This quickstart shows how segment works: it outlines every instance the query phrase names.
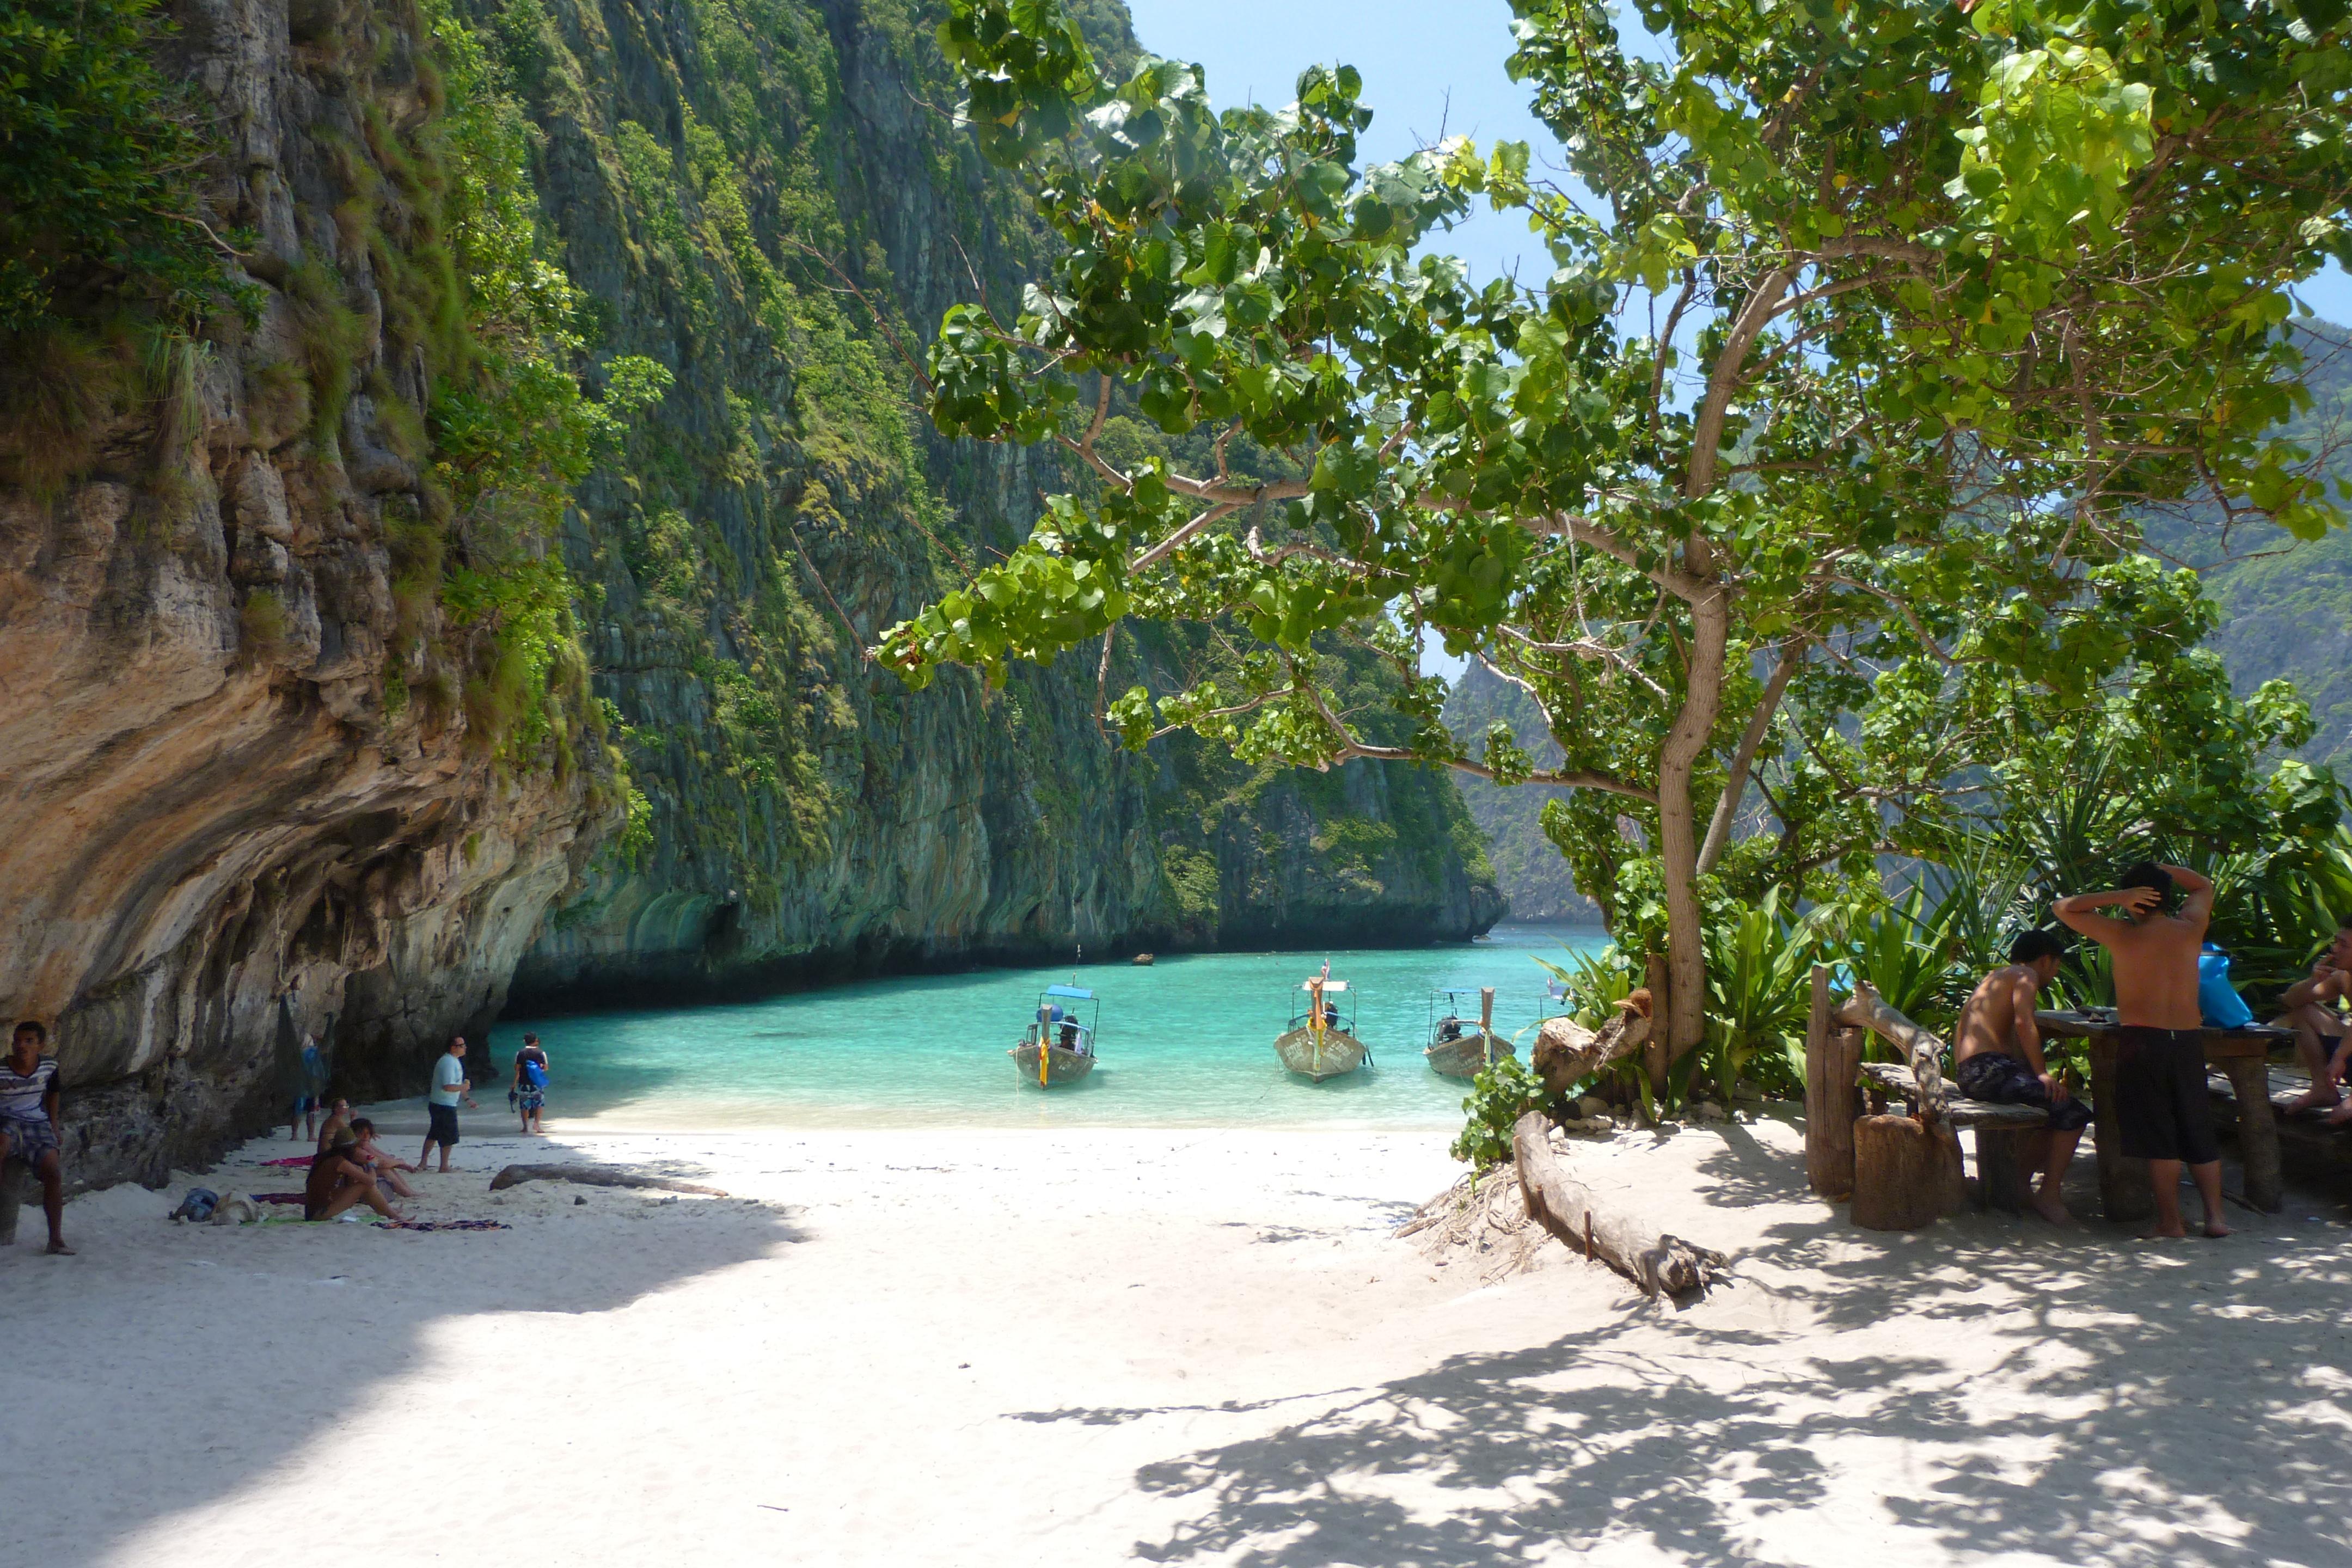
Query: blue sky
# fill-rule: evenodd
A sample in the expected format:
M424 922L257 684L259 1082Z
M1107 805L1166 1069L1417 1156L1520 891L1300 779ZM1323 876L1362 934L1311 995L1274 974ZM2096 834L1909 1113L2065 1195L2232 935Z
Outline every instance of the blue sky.
M1288 103L1298 71L1316 61L1351 63L1365 79L1364 101L1377 112L1363 150L1370 161L1391 160L1444 133L1470 134L1483 144L1504 138L1530 142L1538 166L1559 163L1556 139L1528 113L1525 90L1509 81L1503 66L1511 47L1507 0L1128 0L1140 41L1156 53L1202 64L1213 101ZM1520 224L1483 211L1468 226L1435 242L1466 259L1481 280L1517 263L1522 280L1538 284L1551 272L1550 260ZM2304 289L2305 300L2324 317L2352 324L2352 280L2334 267Z
M1538 169L1559 167L1558 142L1528 111L1527 91L1510 81L1503 65L1511 48L1507 0L1128 0L1139 37L1150 51L1201 64L1213 102L1288 103L1299 70L1316 62L1352 64L1364 79L1363 100L1377 115L1361 146L1368 162L1394 159L1444 134L1469 134L1483 145L1502 139L1528 141ZM1523 225L1481 209L1469 223L1432 244L1464 258L1480 281L1514 268L1523 281L1538 285L1553 269L1549 257ZM2320 316L2352 324L2352 280L2332 265L2302 290L2305 300ZM1424 653L1424 668L1457 677L1462 664L1431 648ZM1630 26L1622 5L1620 26Z

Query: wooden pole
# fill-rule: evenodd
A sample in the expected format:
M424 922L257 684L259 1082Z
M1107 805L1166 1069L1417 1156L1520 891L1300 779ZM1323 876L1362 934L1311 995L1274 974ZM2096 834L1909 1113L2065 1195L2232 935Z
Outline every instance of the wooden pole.
M2227 1058L2222 1064L2230 1079L2237 1104L2239 1147L2243 1167L2246 1202L2264 1213L2278 1213L2283 1205L2283 1161L2275 1112L2270 1101L2267 1062L2262 1055Z
M2122 1152L2116 1079L2116 1034L2095 1029L2087 1037L2092 1066L2095 1150L2104 1217L2113 1222L2128 1223L2148 1218L2154 1215L2154 1199L2146 1160L2127 1157Z
M1811 975L1811 996L1805 1047L1805 1153L1809 1186L1825 1199L1843 1200L1853 1193L1854 1173L1853 1124L1861 1111L1856 1086L1862 1032L1843 1027L1835 1020L1830 992L1831 972L1825 965L1814 965Z
M1492 1020L1495 994L1494 987L1481 988L1480 1028L1483 1056L1487 1066L1492 1067L1494 1057L1493 1048Z

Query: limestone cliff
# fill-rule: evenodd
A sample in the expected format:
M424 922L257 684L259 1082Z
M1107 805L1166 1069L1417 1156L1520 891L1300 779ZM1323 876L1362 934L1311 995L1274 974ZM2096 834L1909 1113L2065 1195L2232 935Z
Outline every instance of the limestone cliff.
M337 1016L337 1088L357 1095L410 1091L447 1032L486 1026L519 984L538 1004L757 986L882 966L1147 946L1464 938L1493 920L1497 900L1457 795L1440 774L1359 763L1326 777L1252 771L1192 746L1121 753L1097 729L1095 669L1024 670L997 692L957 678L914 696L863 661L873 633L1023 535L1058 475L1045 459L940 442L910 405L902 360L952 298L1013 293L1037 245L1019 194L982 169L939 107L948 94L921 7L868 0L171 0L171 31L140 40L159 68L155 127L190 126L214 155L182 171L219 293L177 326L123 281L145 263L131 243L52 272L49 314L0 328L0 1011L56 1021L79 1183L155 1176L271 1117L274 998L296 983L306 1028ZM70 25L128 0L37 0ZM1105 3L1093 22L1107 47L1129 48L1124 14Z
M415 17L311 5L291 20L283 0L193 0L178 8L169 68L200 85L225 147L208 195L222 227L246 230L249 318L216 316L201 342L149 339L148 360L64 319L9 338L9 420L0 437L0 1009L55 1020L75 1129L68 1161L78 1183L151 1176L273 1116L273 998L299 983L306 1026L341 1014L340 1068L354 1093L393 1087L452 1028L495 1016L519 955L618 807L590 766L555 773L506 767L463 702L386 705L387 677L461 679L471 667L438 657L466 636L436 604L404 605L397 535L427 504L414 437L429 395L416 345L402 342L382 269L389 252L358 232L348 203L390 158L410 155L427 117ZM112 389L66 431L47 431L29 415L43 375Z

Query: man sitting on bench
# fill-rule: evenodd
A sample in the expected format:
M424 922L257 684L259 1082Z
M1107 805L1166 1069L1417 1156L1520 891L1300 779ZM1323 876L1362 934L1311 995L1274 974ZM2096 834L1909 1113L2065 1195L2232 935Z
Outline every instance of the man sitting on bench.
M2291 1112L2317 1108L2328 1110L2331 1123L2352 1120L2352 1110L2346 1110L2339 1084L2352 1065L2352 1026L2337 1005L2352 992L2352 914L2345 916L2329 949L2314 964L2309 977L2290 987L2282 998L2283 1016L2272 1021L2274 1027L2292 1029L2295 1033L2297 1053L2311 1079L2308 1090L2284 1108Z
M1978 984L1960 1013L1955 1045L1955 1080L1962 1094L1973 1100L2031 1106L2046 1110L2049 1125L2027 1135L2024 1152L2029 1175L2037 1165L2043 1173L2032 1200L2035 1212L2055 1224L2072 1219L2063 1202L2063 1181L2083 1131L2093 1119L2091 1109L2071 1096L2044 1061L2035 1012L2037 995L2056 975L2063 948L2057 936L2037 930L2021 933L2011 945L2011 963L1992 972Z

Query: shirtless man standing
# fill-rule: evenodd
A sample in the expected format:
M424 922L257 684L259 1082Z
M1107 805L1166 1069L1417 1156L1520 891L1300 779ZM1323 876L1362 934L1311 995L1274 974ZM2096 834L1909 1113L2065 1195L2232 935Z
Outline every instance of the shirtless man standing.
M2336 1005L2352 992L2352 915L2345 917L2329 949L2315 963L2309 977L2288 989L2282 999L2283 1014L2273 1026L2294 1031L2298 1054L2310 1077L2310 1089L2286 1108L2292 1111L2315 1108L2333 1108L2327 1120L2336 1124L2352 1119L2352 1110L2344 1105L2339 1085L2352 1061L2352 1026Z
M2205 1236L2218 1237L2231 1233L2222 1219L2219 1157L2200 1037L2202 1019L2198 995L2198 959L2214 900L2211 882L2186 868L2141 863L2126 870L2119 889L2063 897L2053 910L2066 925L2110 949L2119 1022L2115 1104L2123 1155L2147 1159L2158 1220L2152 1238L2186 1236L2178 1193L2181 1166L2187 1163L2202 1200ZM2186 894L2177 913L2166 913L2163 907L2177 886ZM2119 911L2119 918L2095 913L2104 908Z
M2040 1169L2042 1179L2032 1201L2035 1212L2054 1224L2072 1220L2063 1202L2063 1183L2083 1131L2093 1119L2090 1108L2072 1097L2044 1062L2035 1009L2037 996L2055 977L2063 950L2058 937L2038 930L2022 932L2011 945L2009 965L1993 971L1979 983L1961 1010L1957 1034L1955 1082L1972 1100L2033 1106L2047 1111L2048 1126L2030 1133L2023 1151L2028 1170Z

